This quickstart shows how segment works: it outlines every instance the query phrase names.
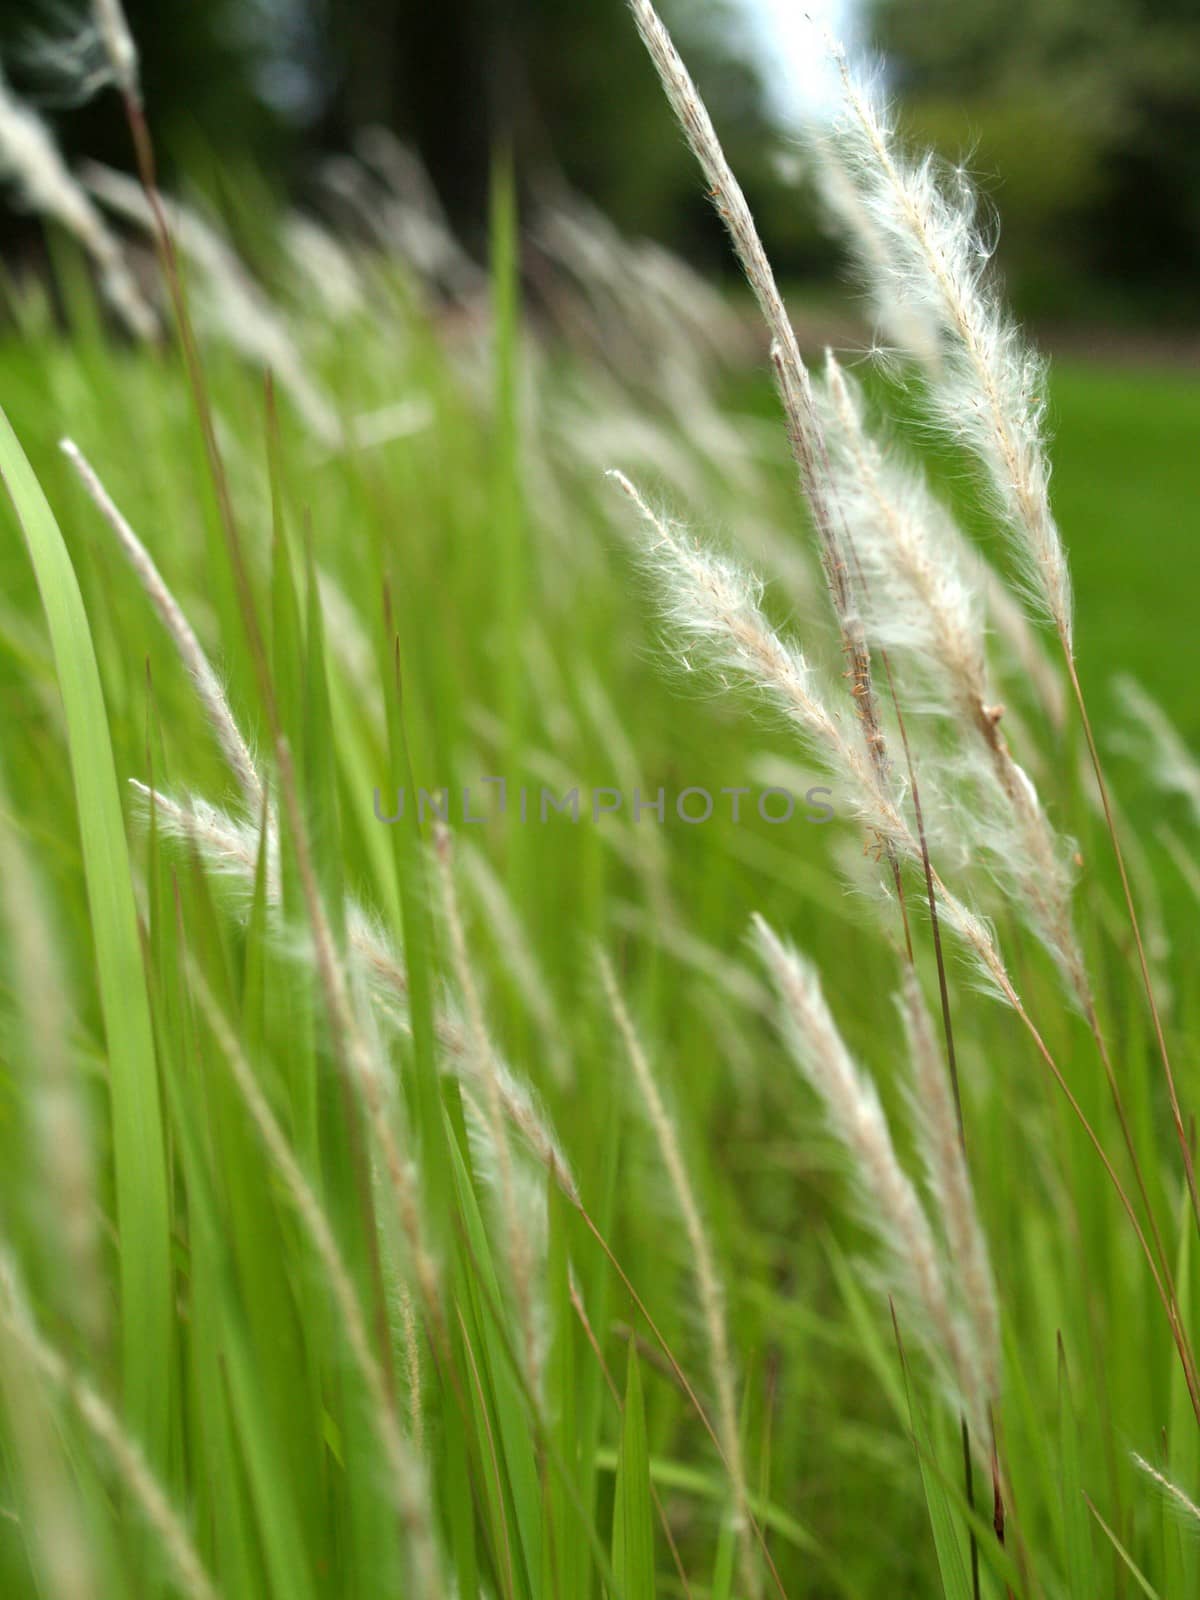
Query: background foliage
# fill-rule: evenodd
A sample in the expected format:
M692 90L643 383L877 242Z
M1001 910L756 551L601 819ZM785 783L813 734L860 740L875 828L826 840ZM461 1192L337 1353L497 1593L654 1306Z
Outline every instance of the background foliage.
M204 6L131 0L129 12L143 52L149 98L163 150L196 180L202 171L253 170L293 193L312 192L317 156L347 150L358 130L375 122L391 128L417 148L456 224L473 246L481 243L490 150L511 142L526 191L577 188L625 229L657 238L718 272L727 269L721 239L619 0L459 0L441 8L399 0L214 0ZM1063 318L1127 311L1138 317L1186 319L1200 259L1200 21L1190 0L868 0L856 21L863 39L880 47L911 131L955 160L964 156L1004 216L1001 255L1023 308ZM746 0L682 0L663 7L695 72L784 275L823 278L834 271L805 197L777 178L773 157L789 147L764 100L761 67L752 57ZM46 54L30 42L63 31L62 14L0 0L0 58L14 81L51 101ZM110 101L61 112L58 125L69 149L118 162L127 154L119 113Z

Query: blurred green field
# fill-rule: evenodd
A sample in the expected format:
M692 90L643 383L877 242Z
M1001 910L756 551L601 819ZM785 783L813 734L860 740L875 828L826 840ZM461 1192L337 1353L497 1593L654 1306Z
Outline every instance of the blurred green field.
M313 436L283 385L274 447L261 374L209 334L203 355L267 672L247 623L187 385L172 345L138 352L109 340L82 285L67 280L68 334L38 291L17 299L18 332L0 346L2 402L62 530L96 654L105 718L67 734L61 695L80 658L47 635L26 541L7 501L0 513L0 820L38 888L8 904L0 995L0 1215L40 1328L139 1440L221 1595L233 1600L420 1595L368 1393L316 1252L248 1115L192 975L200 971L330 1216L410 1438L418 1409L432 1538L456 1592L514 1599L741 1595L727 1476L679 1375L712 1403L689 1244L596 978L596 947L612 956L674 1116L726 1289L752 1502L787 1596L968 1595L968 1528L977 1535L986 1600L1089 1600L1138 1592L1132 1561L1163 1600L1196 1592L1200 1548L1128 1457L1136 1448L1196 1490L1199 1440L1161 1309L1112 1190L1013 1016L950 963L972 1169L1000 1287L1006 1370L998 1420L1011 1492L1009 1545L997 1547L980 1468L974 1521L964 1509L958 1422L915 1355L911 1406L869 1236L817 1107L783 1050L746 929L759 910L820 962L832 1007L911 1152L892 918L853 888L874 874L857 827L683 822L586 817L589 791L820 783L816 765L768 715L668 655L626 505L602 474L619 465L678 515L767 574L770 613L793 628L838 694L840 664L766 378L725 364L719 307L655 306L630 250L607 279L563 284L588 310L549 329L518 313L514 251L501 206L490 300L446 312L394 261L362 262L361 301L335 317L306 278L272 286L304 365L348 433L334 444ZM1187 378L1064 363L1054 375L1055 495L1079 589L1079 652L1106 745L1118 731L1107 679L1131 670L1194 735L1198 716L1179 662L1195 597L1188 542L1200 392ZM376 821L374 789L475 786L499 773L516 789L583 790L585 818L455 828L470 956L490 1032L517 1080L541 1096L587 1207L642 1304L521 1138L512 1147L534 1259L543 1389L526 1381L500 1177L478 1075L422 1032L419 997L458 1024L464 1000L444 924L418 890L427 868L417 830ZM12 1337L1 1343L0 1593L42 1596L54 1541L78 1541L82 1594L137 1600L189 1592L69 1385ZM1001 649L996 660L1021 756L1084 857L1080 923L1189 1326L1200 1299L1175 1147L1106 844L1080 774L1081 747ZM127 780L227 809L259 849L171 641L57 446L67 432L93 461L201 637L278 796L272 713L293 752L301 825L281 814L276 907L253 877L145 814ZM79 765L95 780L111 743L145 970L161 1108L147 1120L117 1073L96 970L104 930L86 893L103 851L80 822ZM300 858L305 834L436 1257L451 1331L441 1346L383 1170L354 1171L364 1109L342 1086L338 1038L312 959ZM1119 1129L1084 1026L1063 1001L1050 962L973 862L952 865L995 922L1022 993L1107 1149L1119 1150ZM45 1074L56 1060L83 1099L94 1178L84 1198L62 1185ZM1187 920L1151 947L1172 1043L1185 1062L1198 998ZM349 938L364 907L406 983L381 1008ZM82 1207L100 1269L93 1301L63 1256ZM1190 909L1177 877L1162 891L1132 843L1138 896ZM411 424L356 445L352 427L415 403ZM1125 1555L1086 1510L1086 1489Z
M1067 537L1081 614L1088 620L1079 645L1082 665L1104 705L1104 681L1114 672L1132 673L1159 700L1194 746L1200 743L1200 706L1175 647L1185 647L1195 631L1197 597L1192 574L1200 509L1196 440L1200 437L1200 379L1189 373L1170 370L1109 369L1098 363L1057 361L1053 365L1051 423L1054 440L1054 501Z

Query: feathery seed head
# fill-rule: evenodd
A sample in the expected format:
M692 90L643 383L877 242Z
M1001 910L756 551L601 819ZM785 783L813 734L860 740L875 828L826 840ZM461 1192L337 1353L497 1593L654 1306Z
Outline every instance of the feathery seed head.
M814 673L801 653L778 636L759 608L760 585L733 563L710 553L650 508L625 475L614 471L608 474L635 504L650 535L643 559L659 583L666 620L682 643L689 666L691 648L702 647L710 662L758 691L785 716L841 787L842 802L858 817L872 839L899 860L923 868L922 849L899 808L899 799L874 761L846 737L840 721L827 710ZM1012 1004L1015 993L992 934L980 918L948 890L935 873L935 887L945 921L960 940L989 989Z
M263 808L265 786L246 741L237 724L220 681L183 612L162 577L151 556L108 493L91 464L72 440L63 439L59 446L77 472L84 487L117 538L121 548L171 638L194 685L220 747L241 788L249 810L256 816Z
M855 1063L827 1006L816 968L783 942L760 916L753 918L753 937L778 992L783 1031L793 1060L821 1099L831 1130L848 1154L864 1220L888 1254L889 1286L900 1304L904 1325L925 1348L955 1404L966 1415L979 1448L988 1440L987 1395L972 1335L955 1304L934 1232L917 1190L900 1163L875 1086Z
M837 142L831 138L825 124L812 123L805 136L816 157L809 164L819 198L832 231L841 236L855 258L866 266L872 281L885 281L890 270L887 241L845 164ZM928 307L910 297L897 295L890 297L876 296L875 316L888 342L886 350L874 354L898 354L918 360L927 369L936 371L941 361L942 333L935 319L929 315Z
M952 516L932 492L923 474L871 437L856 388L830 354L820 401L833 485L863 576L869 636L891 652L900 674L955 736L962 754L953 762L942 757L925 765L927 797L941 800L951 819L949 842L962 842L984 858L994 878L1051 953L1073 995L1082 999L1088 986L1072 924L1069 849L1056 838L1026 772L1013 758L999 723L983 645L983 628L977 590L967 575L975 564ZM957 783L952 806L945 786Z
M810 737L839 748L843 741L842 733L820 699L812 670L801 653L780 639L760 609L762 583L757 577L693 540L684 529L652 510L628 478L614 469L608 475L635 504L649 536L642 549L643 562L657 579L665 620L679 642L687 665L692 666L690 650L701 647L714 665L737 673L744 682L765 692Z
M1049 502L1049 470L1043 432L1046 389L1044 362L1027 345L1001 309L987 274L991 251L977 221L975 197L960 169L946 179L932 156L911 159L900 148L891 118L875 84L850 69L843 52L836 52L843 82L843 102L830 136L842 170L855 187L879 245L860 260L878 306L889 316L899 306L938 326L943 333L942 359L925 386L925 399L936 422L978 456L1025 574L1028 590L1070 648L1072 622L1070 580L1058 530ZM822 160L822 143L814 145L815 160Z
M70 173L48 128L30 108L17 101L0 73L0 180L12 183L28 207L56 223L75 238L95 265L105 298L128 332L138 339L151 339L157 331L157 318L134 281L120 247L86 193Z
M897 654L938 706L972 720L987 698L982 621L976 593L962 572L964 542L950 514L933 493L920 469L905 462L889 442L881 443L869 432L861 393L829 351L818 403L827 449L831 485L863 578L861 600L871 641Z
M105 51L117 87L134 101L140 103L139 57L135 42L123 10L120 0L93 0L93 9L97 30Z
M1200 1507L1174 1482L1137 1452L1131 1452L1131 1458L1140 1471L1155 1484L1166 1498L1168 1503L1188 1525L1190 1531L1195 1532L1200 1525Z
M691 669L693 649L719 671L734 675L779 711L841 784L842 800L883 847L909 859L919 859L919 849L899 811L891 774L861 743L848 737L840 720L829 709L816 673L800 650L780 636L760 609L762 585L754 575L694 541L685 531L652 510L625 475L611 470L609 475L637 507L649 536L643 550L643 562L656 580L666 624L679 643L685 664Z
M790 369L799 377L804 368L795 336L745 196L726 158L708 112L666 29L649 0L630 0L635 21L671 105L710 187L710 194L722 218L773 339L779 343Z

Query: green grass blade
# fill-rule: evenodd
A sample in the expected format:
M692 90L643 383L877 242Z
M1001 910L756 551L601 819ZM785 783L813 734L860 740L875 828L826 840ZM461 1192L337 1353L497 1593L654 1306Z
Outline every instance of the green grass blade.
M79 585L55 517L4 413L0 410L0 468L23 530L46 615L65 716L108 1057L121 1274L125 1409L130 1423L155 1463L164 1465L167 1459L170 1417L173 1294L170 1253L170 1210L164 1136L150 1012L117 776L98 666Z
M636 1338L630 1338L621 1445L615 1492L613 1540L613 1567L624 1600L654 1600L655 1591L654 1539L648 1444Z
M1112 1545L1115 1552L1133 1579L1140 1591L1150 1600L1161 1600L1161 1596L1149 1581L1123 1544L1089 1498L1088 1503L1089 1508L1098 1525Z
M1181 1364L1175 1361L1171 1367L1169 1420L1167 1434L1168 1455L1167 1470L1174 1481L1191 1493L1200 1479L1200 1441ZM1200 1546L1190 1530L1183 1527L1164 1499L1164 1537L1166 1542L1169 1574L1168 1592L1196 1593L1200 1574ZM1179 1240L1175 1271L1175 1281L1179 1303L1186 1324L1192 1302L1192 1221L1186 1193L1179 1203L1177 1224Z
M935 1457L928 1430L912 1393L911 1380L898 1322L893 1307L893 1319L909 1409L910 1425L919 1465L924 1496L932 1532L945 1600L971 1600L971 1586L949 1496Z
M1069 1594L1082 1600L1096 1592L1090 1525L1081 1478L1078 1427L1073 1405L1065 1352L1060 1338L1058 1348L1059 1370L1059 1447L1063 1525Z

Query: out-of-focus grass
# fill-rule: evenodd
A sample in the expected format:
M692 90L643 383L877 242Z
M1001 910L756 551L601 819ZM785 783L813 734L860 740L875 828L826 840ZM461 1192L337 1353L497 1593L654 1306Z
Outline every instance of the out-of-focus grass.
M1200 434L1200 377L1173 370L1110 369L1098 363L1061 361L1054 364L1051 388L1055 505L1067 536L1080 611L1089 622L1080 649L1082 669L1096 686L1098 704L1109 705L1104 682L1115 672L1133 673L1164 706L1193 744L1200 742L1200 706L1184 662L1196 625L1196 592L1193 576L1200 521L1200 468L1196 452Z
M286 301L305 359L345 419L414 398L426 411L416 431L363 449L330 449L307 436L286 402L273 464L262 381L216 345L204 352L234 504L318 880L339 928L342 887L376 914L389 941L407 932L410 989L442 1006L449 971L422 904L417 839L374 820L373 787L468 786L490 820L456 830L511 898L510 921L469 892L469 937L490 1024L517 1077L541 1091L591 1212L686 1372L703 1387L703 1346L686 1248L594 980L594 946L611 951L666 1089L725 1280L742 1387L751 1494L788 1596L935 1594L938 1564L887 1312L854 1260L864 1244L828 1139L776 1039L744 940L751 911L766 913L820 961L834 1010L895 1111L902 1105L895 948L842 880L864 857L856 828L766 825L753 808L692 828L671 814L678 789L795 781L789 735L684 669L664 674L659 632L604 465L626 467L675 510L777 573L767 601L836 677L840 662L806 565L807 536L765 372L721 408L661 324L611 321L586 356L521 332L505 187L498 184L496 317L432 312L406 274L374 261L364 307L335 324L302 293ZM170 1160L171 1334L162 1414L144 1424L118 1374L140 1349L117 1268L138 1237L120 1216L118 1091L106 1029L57 671L25 546L7 504L0 511L0 707L8 826L45 883L73 1004L64 1025L95 1135L108 1345L86 1345L62 1285L61 1195L45 1178L37 998L17 986L9 928L0 996L0 1212L44 1328L138 1431L227 1600L412 1594L372 1419L319 1265L192 1000L186 959L202 968L328 1212L407 1415L403 1320L392 1288L407 1266L384 1184L363 1187L322 990L307 959L297 837L284 816L281 875L290 931L269 934L262 899L240 910L227 880L127 811ZM544 1407L522 1390L495 1172L450 1080L431 1086L432 1045L418 1020L418 1040L385 1025L380 1050L405 1152L415 1154L450 1311L447 1354L422 1335L424 1429L439 1541L464 1597L677 1593L675 1562L646 1494L654 1482L694 1595L736 1593L721 1465L649 1327L578 1216L518 1154L533 1231L549 1228L536 1286L547 1341ZM1194 1491L1197 1452L1163 1320L1110 1190L1014 1021L951 966L972 1163L999 1280L1007 1349L1001 1423L1012 1484L1009 1559L995 1553L980 1479L985 1595L1085 1599L1132 1590L1120 1556L1078 1509L1085 1489L1165 1597L1193 1592L1197 1552L1128 1461L1130 1445L1166 1463ZM236 711L274 774L271 720L229 569L190 401L174 354L114 347L80 298L63 333L34 294L0 351L3 402L59 521L94 639L117 774L230 805L236 800L192 691L151 608L56 448L69 431L94 461L216 659ZM1189 613L1188 489L1200 396L1184 379L1065 364L1053 376L1058 506L1078 582L1080 657L1102 705L1109 671L1133 670L1187 728L1196 714L1178 666ZM46 1413L6 1425L0 1479L0 1593L34 1595L39 1528L82 1538L94 1594L121 1600L170 1592L110 1467L61 1396L41 1392L15 1358L0 1373ZM1183 1259L1179 1173L1106 849L1077 777L1078 735L1048 733L1025 683L1004 683L1028 730L1019 752L1086 860L1081 921L1168 1250ZM989 901L1024 994L1108 1148L1120 1139L1098 1067L1045 959L1002 906ZM957 1428L916 1366L914 1383L927 1472L965 1559ZM1195 970L1184 920L1179 938L1153 951L1173 1043L1187 1040ZM500 773L531 791L530 823L500 817L481 780ZM580 789L585 821L537 820L541 785ZM668 793L666 824L629 818L632 787ZM587 820L591 789L624 789L622 816ZM66 1501L37 1492L69 1467ZM1195 1274L1180 1295L1195 1328Z

